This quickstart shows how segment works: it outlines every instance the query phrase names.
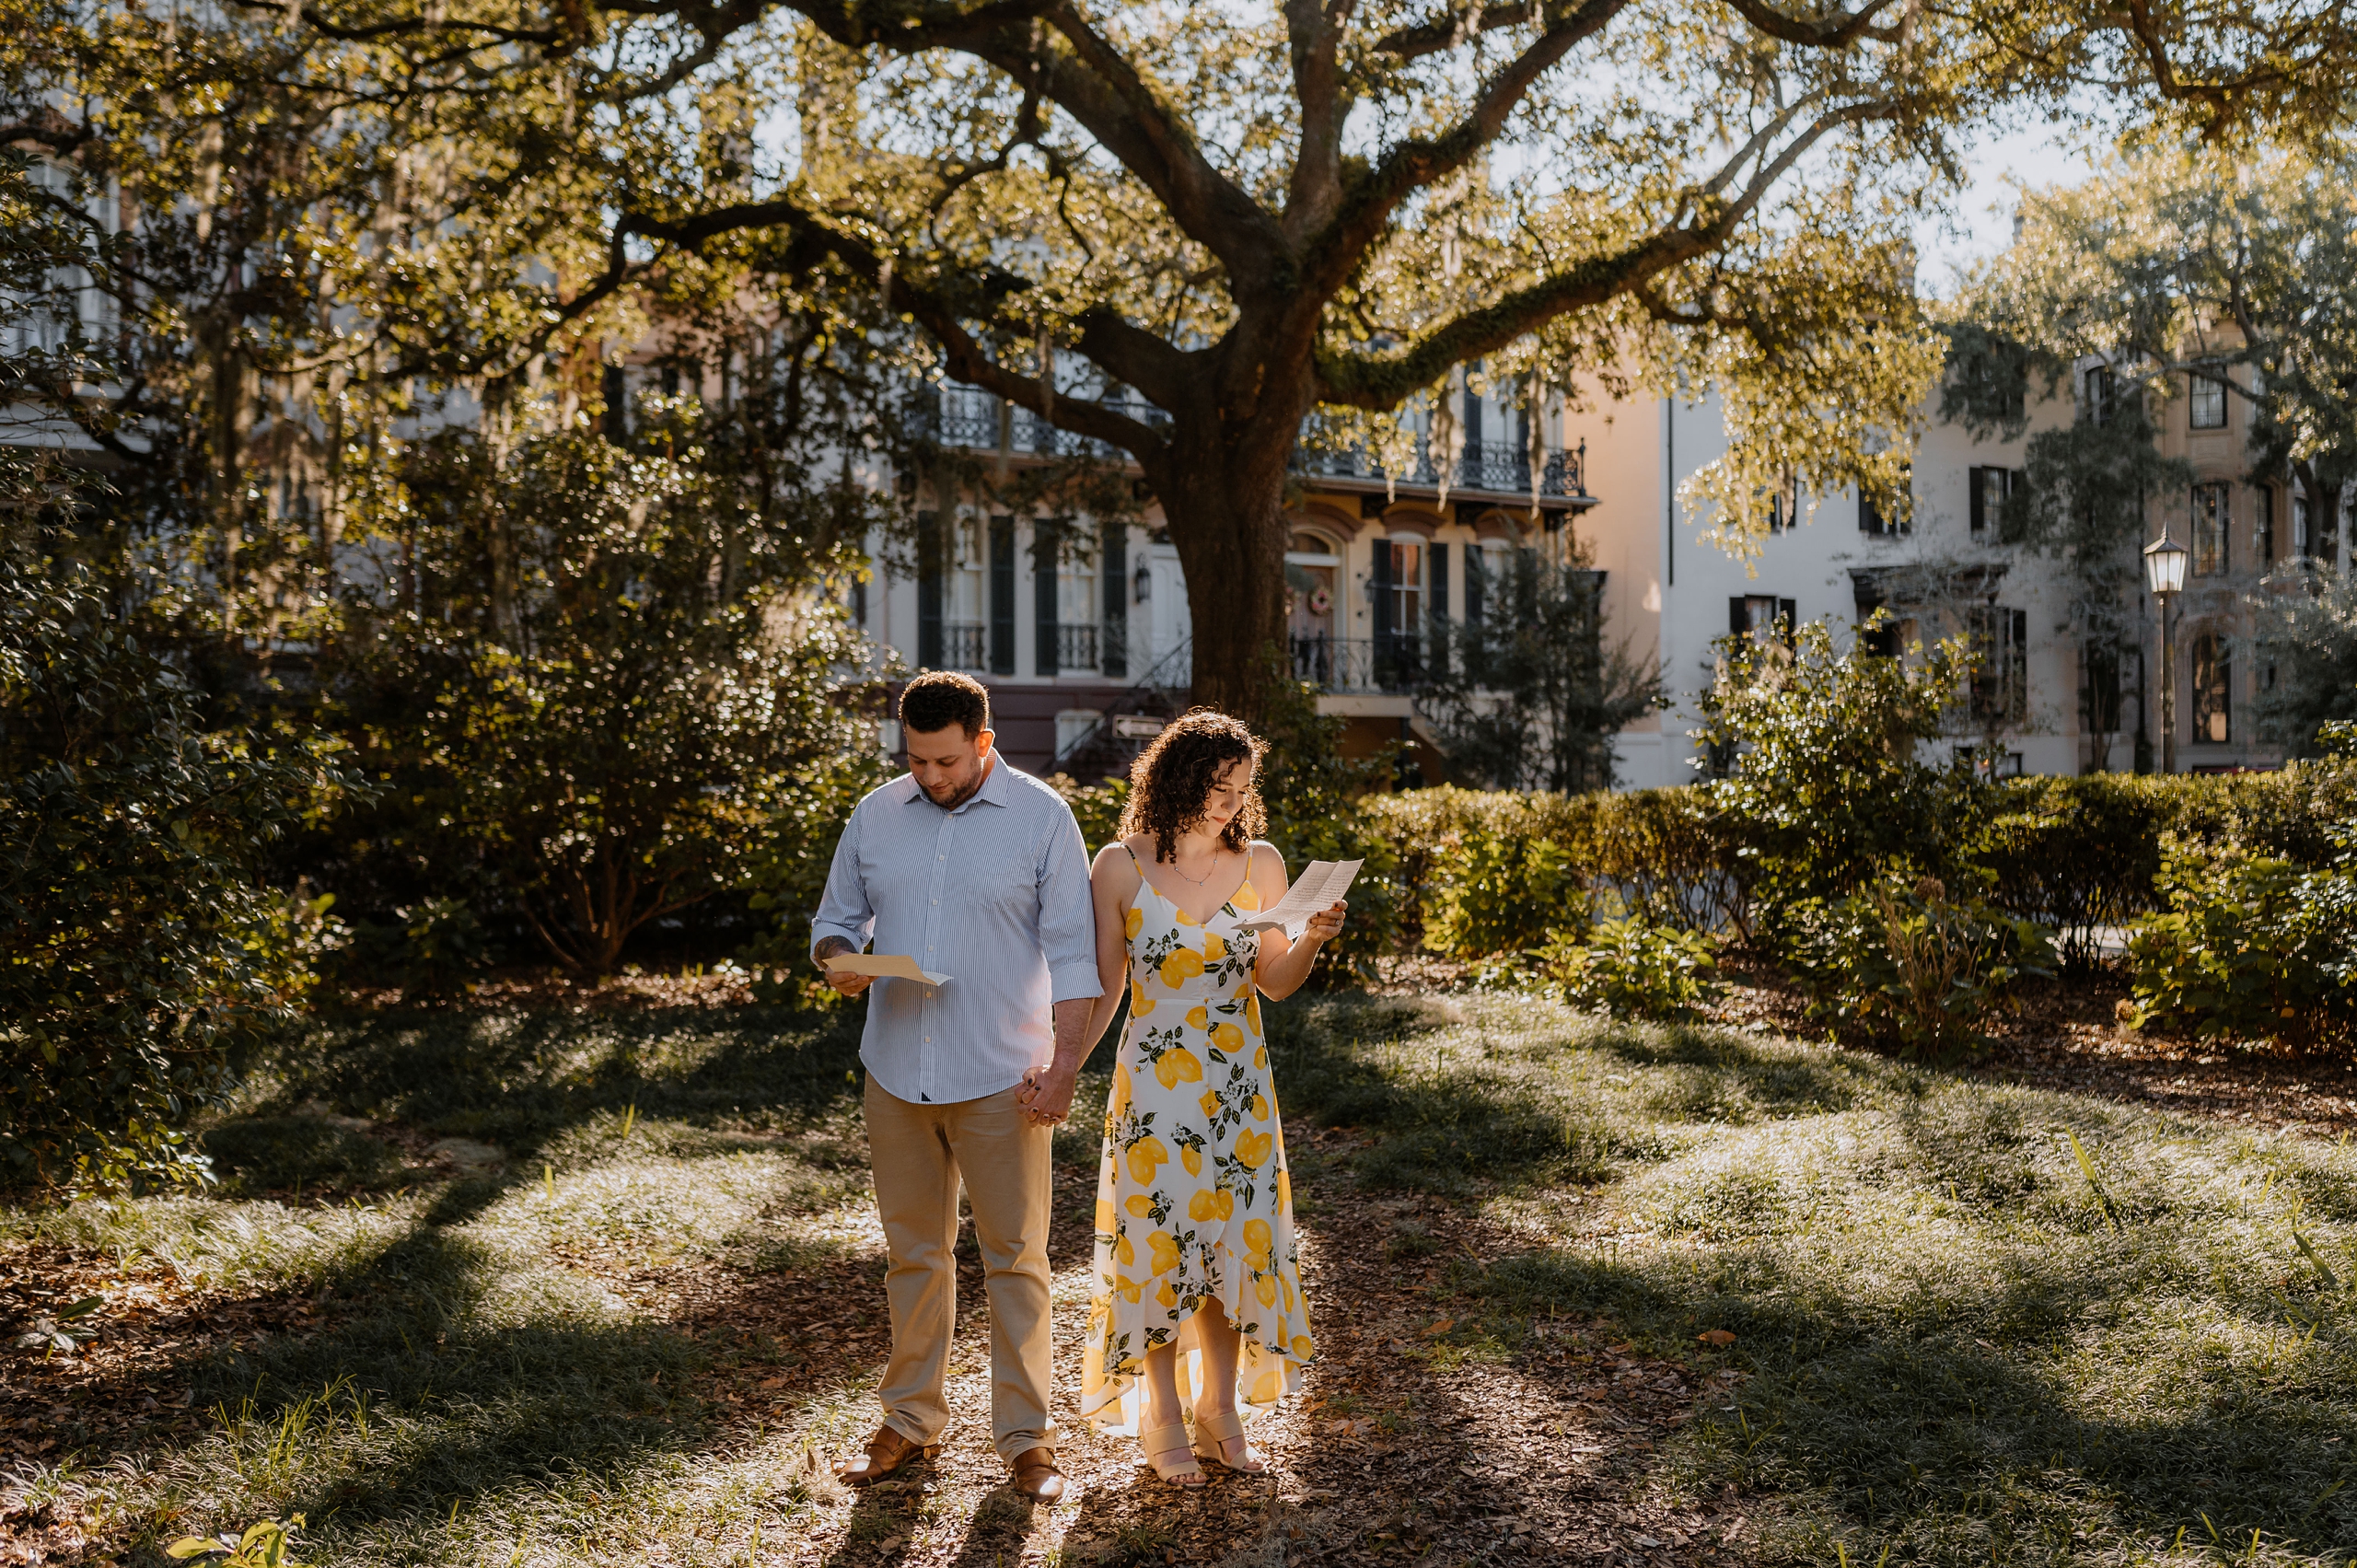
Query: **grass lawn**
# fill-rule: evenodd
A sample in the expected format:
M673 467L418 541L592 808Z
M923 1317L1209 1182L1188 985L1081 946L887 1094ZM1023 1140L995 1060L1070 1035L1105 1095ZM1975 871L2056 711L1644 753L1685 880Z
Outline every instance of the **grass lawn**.
M103 1303L58 1327L79 1345L0 1349L0 1562L10 1536L61 1561L162 1562L157 1541L303 1512L308 1562L352 1564L1047 1562L1524 1562L1920 1563L2343 1562L2357 1555L2357 1377L2345 1292L2357 1274L2357 1156L2337 1141L2247 1130L1731 1029L1617 1026L1530 999L1339 997L1271 1009L1321 1355L1304 1398L1264 1425L1280 1473L1178 1498L1134 1466L1129 1446L1074 1432L1065 1449L1081 1496L1034 1515L1003 1490L986 1446L984 1342L961 1339L951 1393L967 1420L927 1475L853 1499L825 1477L824 1461L865 1434L883 1348L880 1242L866 1199L853 1037L842 1023L754 1009L426 1014L326 1027L256 1080L242 1113L208 1134L230 1179L215 1194L0 1214L0 1307L11 1338L76 1300ZM1074 1388L1094 1179L1094 1133L1061 1137L1056 1238L1061 1392ZM981 1275L969 1256L960 1310L975 1323Z

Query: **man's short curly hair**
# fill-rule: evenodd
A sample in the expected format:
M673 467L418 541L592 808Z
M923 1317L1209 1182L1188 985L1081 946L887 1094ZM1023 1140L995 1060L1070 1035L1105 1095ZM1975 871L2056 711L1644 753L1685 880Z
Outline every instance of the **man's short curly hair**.
M1171 859L1178 836L1199 821L1217 775L1233 762L1245 762L1254 774L1267 746L1239 720L1213 709L1198 707L1166 727L1133 762L1130 775L1131 790L1118 830L1122 838L1147 832L1155 838L1156 861ZM1240 853L1266 831L1266 810L1258 790L1256 778L1246 789L1242 807L1221 833L1220 844Z

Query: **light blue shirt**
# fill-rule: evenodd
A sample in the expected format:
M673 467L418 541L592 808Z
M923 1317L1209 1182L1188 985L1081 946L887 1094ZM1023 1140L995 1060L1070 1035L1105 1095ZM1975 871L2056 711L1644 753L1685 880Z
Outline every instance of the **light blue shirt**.
M911 956L919 968L953 977L939 989L887 976L871 984L861 1057L880 1087L906 1101L952 1103L1001 1093L1052 1055L1052 1004L1101 995L1086 852L1072 810L1051 788L995 757L981 788L955 810L943 811L908 774L871 791L856 807L839 842L812 932L812 949L829 936L842 936L856 948Z

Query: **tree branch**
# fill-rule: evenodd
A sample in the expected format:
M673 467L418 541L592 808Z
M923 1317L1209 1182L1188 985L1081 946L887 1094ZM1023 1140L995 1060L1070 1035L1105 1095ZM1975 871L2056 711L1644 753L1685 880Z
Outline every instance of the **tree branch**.
M1579 42L1601 30L1631 0L1585 0L1492 75L1462 121L1438 136L1403 141L1345 192L1335 218L1304 244L1304 296L1321 301L1338 291L1385 232L1399 206L1415 191L1427 187L1467 165L1494 141L1506 118L1539 76Z
M1612 254L1592 257L1480 308L1457 316L1397 354L1376 358L1319 353L1318 367L1320 401L1379 411L1394 407L1457 365L1493 354L1560 316L1635 290L1670 268L1718 250L1810 146L1835 129L1890 113L1887 104L1868 101L1821 115L1773 159L1761 166L1736 199L1724 200L1702 192L1724 187L1727 167L1678 203L1678 211L1696 214ZM1757 148L1748 145L1728 161L1735 166L1754 157Z

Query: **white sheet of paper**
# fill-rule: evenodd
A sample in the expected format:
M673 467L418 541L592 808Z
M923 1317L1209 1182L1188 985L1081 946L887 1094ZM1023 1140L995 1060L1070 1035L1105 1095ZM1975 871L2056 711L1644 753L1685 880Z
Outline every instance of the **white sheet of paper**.
M922 970L911 957L906 955L838 954L826 960L827 969L874 977L911 980L936 987L946 983L953 978L948 975Z
M1289 889L1286 896L1276 905L1237 922L1238 930L1258 930L1282 926L1290 937L1298 937L1311 916L1342 900L1364 863L1362 859L1339 862L1313 861Z

